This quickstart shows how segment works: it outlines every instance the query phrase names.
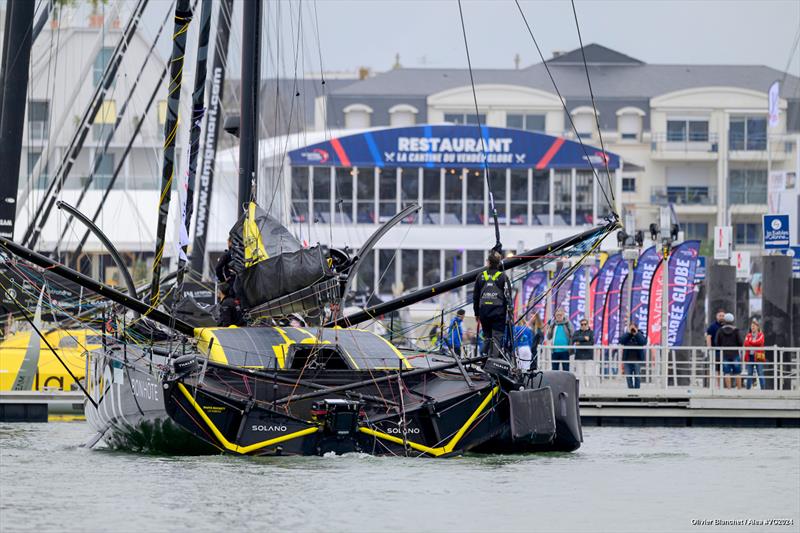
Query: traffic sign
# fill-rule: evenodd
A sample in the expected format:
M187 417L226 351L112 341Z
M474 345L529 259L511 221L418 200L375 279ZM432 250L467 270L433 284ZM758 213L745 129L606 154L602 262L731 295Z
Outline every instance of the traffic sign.
M763 215L764 249L779 249L789 247L790 236L789 215L782 214L780 215Z

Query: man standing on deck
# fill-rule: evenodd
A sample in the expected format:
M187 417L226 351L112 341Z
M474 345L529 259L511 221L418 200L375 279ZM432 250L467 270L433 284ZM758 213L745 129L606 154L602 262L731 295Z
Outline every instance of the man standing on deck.
M501 256L496 250L491 250L487 259L487 270L478 275L473 289L473 310L483 331L485 348L490 357L498 357L501 353L504 343L508 305L506 291L508 280L505 274L499 270L501 261Z
M463 324L465 313L464 309L459 309L450 323L447 334L446 343L457 357L462 357L462 346L464 337Z
M706 347L716 347L716 337L717 333L724 323L725 313L724 309L720 308L716 314L716 321L709 325L706 331ZM715 371L718 381L718 388L721 384L722 376L722 370L721 355L719 350L714 351L714 356L709 350L709 366L715 365Z

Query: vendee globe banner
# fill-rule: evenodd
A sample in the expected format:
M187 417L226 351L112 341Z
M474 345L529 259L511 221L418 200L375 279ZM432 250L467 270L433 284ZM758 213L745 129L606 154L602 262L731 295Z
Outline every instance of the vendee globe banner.
M604 309L606 301L606 297L617 267L622 258L621 254L618 253L608 258L597 275L594 291L593 308L593 327L595 335L595 344L601 343L603 336Z
M610 169L619 168L619 157L588 146L585 153L579 143L544 134L512 129L470 125L421 125L412 127L375 129L331 139L327 141L299 148L288 153L292 166L393 167L430 167L483 168L485 159L488 167L515 168L570 168L587 169L604 167L606 158Z
M546 273L541 271L533 271L524 279L522 287L522 310L526 310L546 290ZM544 310L544 299L541 300L527 316L529 317L538 312L544 320L543 312Z
M633 272L633 276L631 288L631 319L642 333L647 336L647 330L650 294L650 290L654 274L661 260L658 250L653 246L644 251L639 258Z
M699 241L694 240L685 242L674 248L670 256L668 265L669 271L669 280L667 310L667 338L669 346L678 346L682 345L686 322L693 299L694 293L694 281L699 251ZM651 296L648 326L648 344L657 345L662 343L661 332L663 286L663 261L654 274L650 292Z
M587 316L586 304L587 304L586 296L592 280L596 275L598 268L594 265L589 266L583 265L577 269L573 275L569 297L569 317L575 330L579 329L580 320Z
M626 261L623 260L618 262L617 268L615 269L614 276L607 292L605 310L603 338L603 344L608 345L618 344L620 336L620 330L622 290L629 271L629 267Z

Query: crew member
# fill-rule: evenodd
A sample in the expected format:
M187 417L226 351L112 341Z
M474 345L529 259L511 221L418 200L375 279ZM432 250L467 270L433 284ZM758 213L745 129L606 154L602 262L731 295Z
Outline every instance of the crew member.
M508 302L506 291L508 280L505 274L499 270L501 261L501 256L496 250L491 250L487 259L487 269L477 276L474 287L473 296L473 307L475 315L484 334L484 348L490 357L497 357L501 352L504 342L504 336L506 328L506 318L508 307Z
M219 259L215 268L215 272L217 279L220 283L227 283L232 287L235 274L233 259L232 244L230 236L227 241L227 249Z
M457 357L462 357L462 348L464 336L463 321L465 314L464 309L459 309L450 323L446 340L446 343Z
M242 318L239 303L234 297L231 292L229 284L224 283L219 285L218 289L219 307L219 311L218 326L225 327L235 325L242 325Z

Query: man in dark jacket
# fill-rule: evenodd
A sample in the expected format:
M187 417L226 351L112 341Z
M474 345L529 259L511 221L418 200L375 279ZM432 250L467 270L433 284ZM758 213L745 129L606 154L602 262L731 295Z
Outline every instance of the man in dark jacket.
M622 353L623 369L627 382L628 388L635 389L640 389L640 368L645 359L645 351L641 347L646 345L646 340L644 336L638 329L637 324L631 323L626 333L621 336L619 344L630 348L624 348Z
M221 257L219 258L215 267L215 273L218 281L221 283L227 282L232 288L232 284L235 273L233 260L232 243L231 239L228 237L228 247Z
M588 386L596 374L595 370L593 350L592 347L594 343L594 332L590 329L587 318L581 318L579 329L572 334L571 344L583 348L576 348L574 352L575 368L575 373L583 382L583 386Z
M741 388L741 361L739 348L743 347L743 339L741 334L734 324L734 315L730 313L725 313L723 324L716 333L714 345L718 347L722 348L722 367L725 388L732 388L734 379L737 388Z
M242 320L241 311L239 303L232 294L228 284L224 283L218 286L219 309L218 326L225 327L235 325L242 325Z
M473 294L473 310L483 332L485 341L485 348L490 357L498 357L503 347L508 307L508 299L506 293L508 282L506 275L500 271L501 255L492 249L489 253L487 261L487 270L478 275L475 282Z

